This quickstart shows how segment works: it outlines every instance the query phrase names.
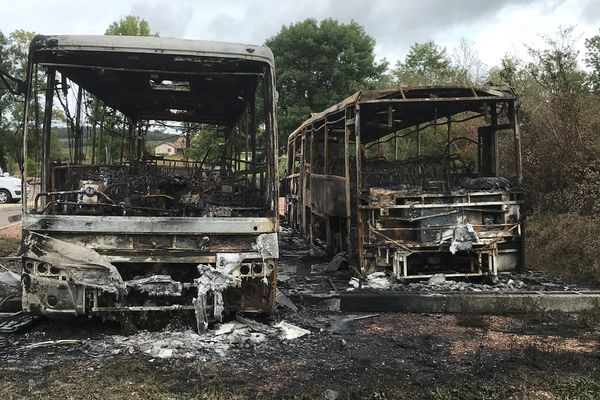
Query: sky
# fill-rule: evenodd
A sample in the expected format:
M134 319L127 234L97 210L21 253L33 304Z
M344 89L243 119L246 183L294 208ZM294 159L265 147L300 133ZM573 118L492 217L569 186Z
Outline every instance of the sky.
M148 21L153 32L158 31L161 36L260 44L279 31L281 27L310 17L318 19L333 18L343 22L358 21L376 41L376 59L386 58L392 65L404 58L412 43L433 40L446 48L449 54L453 53L459 41L463 38L472 43L480 58L488 67L496 65L506 53L526 58L526 45L535 46L543 43L541 35L553 35L559 27L575 26L576 37L586 38L600 33L600 0L337 0L143 0L104 0L100 1L78 0L0 0L4 5L0 14L0 30L6 34L18 28L45 34L103 34L110 23L131 14L142 17ZM583 40L579 40L579 48L583 56Z

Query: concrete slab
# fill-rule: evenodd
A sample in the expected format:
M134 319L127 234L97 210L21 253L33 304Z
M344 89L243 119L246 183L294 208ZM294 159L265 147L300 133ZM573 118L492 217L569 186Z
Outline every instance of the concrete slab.
M592 291L580 292L564 291L556 292L518 292L510 293L488 292L386 292L359 292L334 294L326 293L303 294L302 296L290 296L295 303L331 310L332 303L338 302L336 311L351 312L388 312L421 313L474 314L506 315L559 312L564 313L578 313L596 310L600 312L600 291Z
M425 313L487 314L503 315L545 312L576 313L595 310L600 310L600 291L596 292L548 292L486 293L479 292L457 293L352 293L340 295L340 310L351 312L392 312Z

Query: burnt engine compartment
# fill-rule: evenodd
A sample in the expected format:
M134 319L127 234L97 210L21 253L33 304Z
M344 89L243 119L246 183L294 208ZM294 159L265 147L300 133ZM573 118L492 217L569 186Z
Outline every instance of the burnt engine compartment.
M251 182L257 182L247 171L230 171L226 167L205 165L198 161L168 160L150 160L131 164L100 165L54 165L50 167L52 182L61 182L53 185L53 191L38 193L35 202L35 212L43 214L70 215L119 215L142 216L199 217L258 217L267 216L266 193Z
M126 296L116 296L107 292L95 291L90 292L90 307L98 311L114 311L120 308L127 309L138 307L145 310L169 307L174 308L191 309L191 305L198 296L198 286L196 281L201 275L198 270L197 265L193 263L181 263L177 264L161 263L148 264L114 263L128 288ZM252 311L265 309L265 305L269 303L272 287L264 284L263 279L267 275L270 279L274 270L257 261L243 263L234 275L240 279L240 285L226 288L222 291L225 312L243 309ZM215 293L211 291L206 296L207 308L212 309Z

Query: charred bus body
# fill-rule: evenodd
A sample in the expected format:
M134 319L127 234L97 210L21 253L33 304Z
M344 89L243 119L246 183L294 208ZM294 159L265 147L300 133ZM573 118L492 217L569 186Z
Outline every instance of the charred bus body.
M355 259L364 273L387 269L399 279L431 277L434 273L444 273L448 276L496 276L499 272L517 270L522 264L523 229L521 211L523 201L520 133L517 121L516 98L512 90L496 88L445 87L419 87L403 89L359 92L321 113L312 116L289 136L287 147L287 177L283 180L286 193L286 216L292 227L326 243L330 253L345 251Z
M23 180L40 177L41 191L23 202L23 309L45 315L84 315L116 312L194 310L201 330L212 317L220 318L223 311L269 312L274 306L278 250L277 173L274 68L273 55L268 48L247 45L148 37L74 36L36 36L30 45L23 145ZM155 156L147 140L148 132L158 125L164 130L163 141L180 132L180 157ZM61 161L55 153L57 123L51 114L57 109L64 111L69 151ZM200 140L200 156L188 154L190 140Z

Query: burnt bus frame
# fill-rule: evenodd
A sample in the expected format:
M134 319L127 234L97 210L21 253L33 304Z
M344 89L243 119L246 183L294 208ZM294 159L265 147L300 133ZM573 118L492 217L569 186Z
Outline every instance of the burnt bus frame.
M377 250L378 245L368 238L381 233L367 225L374 210L385 213L394 208L411 208L391 203L383 205L371 203L365 199L364 192L370 188L363 186L363 171L361 166L365 144L373 144L391 131L414 126L451 116L457 112L437 113L443 108L459 110L481 110L488 122L479 135L478 162L484 169L479 172L485 176L496 176L501 157L509 156L514 157L515 187L509 197L496 193L500 197L493 205L519 207L519 221L511 225L515 247L512 251L517 253L517 271L524 265L524 250L523 246L524 226L523 194L521 188L523 178L520 133L517 98L511 89L492 87L483 88L467 87L403 87L395 90L375 90L358 92L339 103L309 118L288 137L287 150L287 173L282 182L286 192L286 217L292 228L301 232L313 240L316 224L324 225L325 234L320 237L325 243L329 254L341 251L347 252L358 265L361 272L368 273L374 269L365 262L365 255ZM433 246L421 246L417 243L406 243L383 237L383 249L393 250L393 254L388 254L387 265L398 279L430 277L432 273L408 273L408 255L413 254L441 253ZM465 276L498 275L498 246L492 244L473 248L481 261L489 268L485 271L473 265L472 271L446 274L449 276ZM344 145L344 162L343 175L329 172L328 147L334 141ZM406 106L420 106L430 118L417 116L411 121L396 121L395 114ZM512 154L499 154L498 131L511 131L514 148ZM324 169L316 174L313 170L317 156L315 152L315 136L321 140L323 145L321 163ZM498 123L499 109L503 109L508 121L503 124ZM375 126L383 133L364 137ZM453 139L449 135L448 144ZM339 227L337 233L333 226Z
M25 190L22 202L23 222L22 255L23 277L23 306L25 311L47 315L83 315L119 312L190 310L194 308L192 304L177 304L158 306L108 306L98 303L107 280L96 284L85 277L77 281L65 275L41 276L35 272L39 264L44 264L44 256L56 261L60 255L57 249L64 244L79 246L84 254L88 248L101 257L103 263L141 263L206 264L217 266L232 255L250 262L261 262L269 266L267 297L236 303L232 311L255 312L270 312L274 310L276 297L278 210L277 132L274 57L267 47L237 44L152 37L73 36L48 36L38 35L31 41L28 60L24 108L21 174L24 185L29 178L27 165L29 126L32 99L33 77L36 65L46 69L47 75L46 99L42 135L42 159L41 192L50 191L52 171L49 164L52 97L55 87L55 72L65 68L79 67L100 71L106 66L64 64L39 60L49 54L97 52L108 57L143 57L147 55L185 59L200 57L204 59L248 60L265 65L265 138L267 145L265 182L267 192L268 214L263 217L158 217L61 215L39 215L31 207ZM171 245L154 249L138 248L140 241L148 242L156 238ZM142 68L117 68L113 71L159 73L169 72L162 70L154 71ZM263 240L276 248L270 252L261 251L256 245ZM87 265L70 265L65 260L64 270L80 271L86 269ZM231 75L258 75L253 72L227 71ZM124 283L112 280L106 287L122 287ZM176 73L193 75L195 71L178 71ZM49 303L50 293L54 300Z

